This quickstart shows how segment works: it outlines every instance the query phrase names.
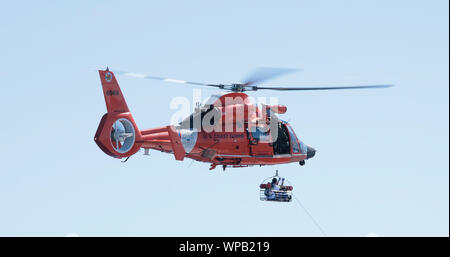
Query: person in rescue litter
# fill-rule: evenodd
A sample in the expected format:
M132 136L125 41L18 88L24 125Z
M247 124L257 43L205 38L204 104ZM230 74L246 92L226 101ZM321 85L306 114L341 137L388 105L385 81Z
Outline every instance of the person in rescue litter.
M265 189L265 194L268 200L288 200L288 195L284 192L279 192L286 189L284 186L284 178L281 178L281 185L278 185L279 180L278 182L277 178L274 177L271 182L268 183L270 186Z

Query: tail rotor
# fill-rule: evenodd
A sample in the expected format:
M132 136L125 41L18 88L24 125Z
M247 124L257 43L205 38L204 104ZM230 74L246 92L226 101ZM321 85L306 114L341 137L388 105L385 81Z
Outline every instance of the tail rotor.
M135 141L135 133L133 124L128 120L124 118L120 118L114 122L111 131L111 142L113 146L114 150L120 153L125 153L129 151L132 147Z

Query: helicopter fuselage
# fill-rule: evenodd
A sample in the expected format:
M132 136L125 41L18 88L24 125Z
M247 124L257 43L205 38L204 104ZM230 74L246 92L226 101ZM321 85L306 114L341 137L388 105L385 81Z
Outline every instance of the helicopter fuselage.
M100 148L107 154L116 158L127 158L143 148L147 154L150 149L173 154L176 160L183 160L189 158L197 161L211 163L211 170L218 165L225 167L243 167L255 165L270 165L297 162L303 165L305 160L311 158L315 155L315 149L306 145L298 139L289 123L279 119L277 114L285 113L287 109L284 105L268 105L256 106L245 93L241 92L228 93L217 98L215 102L197 108L195 112L179 124L143 130L139 130L127 106L114 74L107 70L99 71L108 112L103 116L94 139Z
M233 167L242 167L256 165L266 165L281 164L293 162L301 162L313 156L314 149L305 145L295 134L289 123L278 119L274 112L283 113L288 109L284 106L264 106L260 108L247 101L248 97L245 93L230 93L222 96L213 104L199 109L175 128L185 152L185 157L198 161L212 163L212 168L218 165L225 165ZM166 139L170 137L166 127L140 131L144 135L153 135L151 140L144 140L142 147L169 153L174 152L171 142ZM270 124L270 119L275 119L275 124L273 128L266 127L263 133L260 128ZM234 104L227 104L227 99L231 99ZM199 123L195 126L195 120L198 116ZM269 115L262 115L267 114L270 109Z

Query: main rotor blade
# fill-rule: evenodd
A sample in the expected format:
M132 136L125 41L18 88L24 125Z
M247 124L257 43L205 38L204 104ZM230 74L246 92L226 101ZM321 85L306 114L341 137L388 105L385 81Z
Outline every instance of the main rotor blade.
M386 88L394 86L392 85L362 85L360 86L350 86L330 87L266 87L254 86L252 90L268 90L289 91L301 91L320 90L332 90L353 89L357 89L378 88Z
M167 82L183 84L187 84L201 86L207 86L214 87L223 88L223 85L202 83L198 82L186 81L175 79L161 77L148 75L143 74L135 73L120 71L113 71L117 74L132 77L146 79L159 80Z
M261 67L256 69L247 76L244 81L243 84L247 86L253 84L262 82L285 74L293 72L298 70L294 69L282 68Z

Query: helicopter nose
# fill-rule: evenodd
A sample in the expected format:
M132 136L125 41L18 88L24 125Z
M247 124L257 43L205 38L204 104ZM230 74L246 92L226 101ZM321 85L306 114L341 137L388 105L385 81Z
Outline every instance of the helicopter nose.
M315 156L316 152L316 149L313 148L309 146L307 146L307 159L309 159Z

